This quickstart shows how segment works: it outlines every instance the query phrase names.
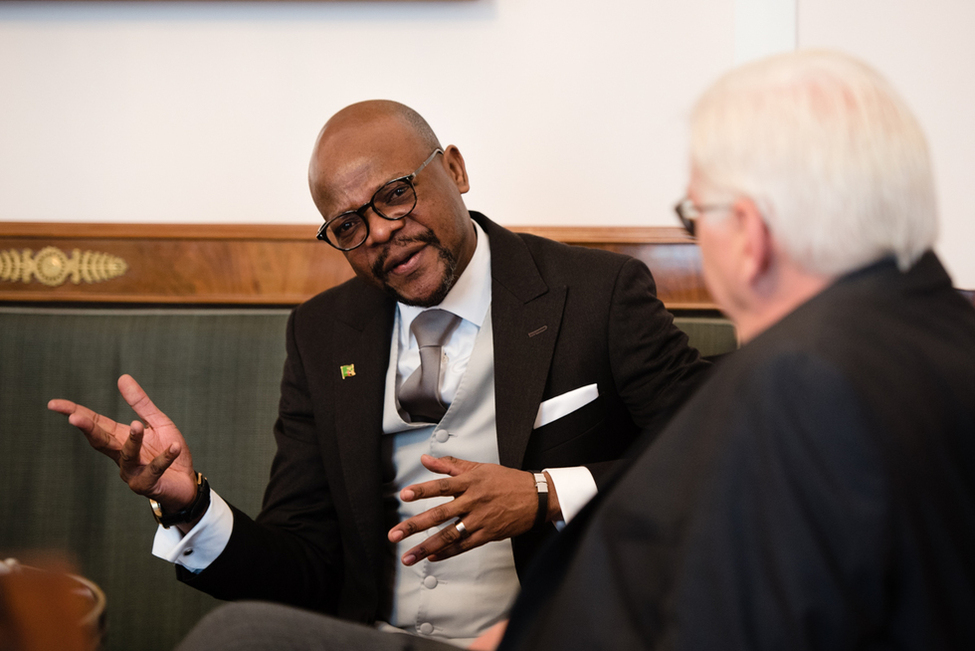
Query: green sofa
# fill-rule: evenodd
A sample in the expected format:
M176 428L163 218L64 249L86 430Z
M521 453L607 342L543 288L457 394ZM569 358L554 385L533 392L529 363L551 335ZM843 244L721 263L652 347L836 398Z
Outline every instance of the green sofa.
M82 574L100 585L108 597L106 649L130 651L171 649L217 600L176 582L172 566L150 554L155 527L147 501L132 494L118 477L114 463L90 449L84 437L61 416L45 409L49 398L68 398L126 423L135 416L116 391L115 380L123 373L134 375L157 405L180 426L194 455L194 462L220 494L250 514L257 514L274 449L271 431L276 414L280 376L285 356L284 333L289 309L88 308L0 306L0 558L15 556L29 564L42 550L66 554ZM735 348L734 330L727 321L709 314L688 315L677 320L705 354L719 354Z

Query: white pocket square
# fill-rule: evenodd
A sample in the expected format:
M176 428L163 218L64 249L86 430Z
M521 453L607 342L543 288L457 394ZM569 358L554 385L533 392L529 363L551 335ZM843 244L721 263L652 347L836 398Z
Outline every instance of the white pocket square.
M569 414L577 410L596 399L599 394L596 384L590 384L544 401L540 404L533 427L537 429Z

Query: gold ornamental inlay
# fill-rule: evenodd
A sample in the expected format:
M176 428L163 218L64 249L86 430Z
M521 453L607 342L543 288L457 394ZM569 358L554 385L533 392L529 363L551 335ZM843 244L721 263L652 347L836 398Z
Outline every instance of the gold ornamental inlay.
M70 257L57 247L48 246L35 253L30 249L16 250L12 249L0 250L0 281L31 283L33 278L47 286L58 287L69 279L75 284L82 282L95 283L114 279L126 273L128 265L122 258L104 253L74 249Z

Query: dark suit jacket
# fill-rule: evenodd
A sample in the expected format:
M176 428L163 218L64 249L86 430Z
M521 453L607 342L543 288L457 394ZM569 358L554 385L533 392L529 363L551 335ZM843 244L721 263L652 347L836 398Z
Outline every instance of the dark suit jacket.
M278 447L262 511L255 521L236 510L233 534L222 555L198 576L178 569L179 578L218 597L264 599L298 605L365 622L372 622L392 586L381 487L384 480L380 447L384 389L396 303L380 290L354 279L297 307L290 320L279 418L275 430ZM492 254L492 318L494 337L497 432L501 464L524 469L587 465L599 483L612 461L621 459L640 429L656 430L686 396L706 366L672 322L672 317L655 297L653 278L642 263L626 256L568 246L528 235L516 235L473 213L489 237ZM575 412L534 431L533 424L540 402L595 382L601 397ZM537 531L514 540L516 563L522 567L537 543ZM340 366L354 363L356 376L342 379Z
M905 275L889 260L843 278L725 360L646 451L578 516L529 574L501 649L516 649L912 649L975 649L975 311L955 291L933 252Z

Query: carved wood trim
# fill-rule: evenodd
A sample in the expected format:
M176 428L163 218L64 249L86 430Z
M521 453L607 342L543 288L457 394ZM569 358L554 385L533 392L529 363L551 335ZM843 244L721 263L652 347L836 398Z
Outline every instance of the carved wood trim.
M37 302L83 302L256 305L294 305L353 276L341 253L314 239L315 225L137 224L0 222L0 301ZM717 309L703 285L698 248L680 227L558 227L532 226L510 228L573 244L626 253L644 261L652 269L661 299L673 310ZM35 265L45 264L48 279L64 277L57 286L42 285L36 272L25 280L24 259L34 260L48 246L64 254L50 253ZM108 279L114 272L81 274L82 260L96 260L101 260L117 260L110 269L125 271ZM57 264L75 265L66 274Z

